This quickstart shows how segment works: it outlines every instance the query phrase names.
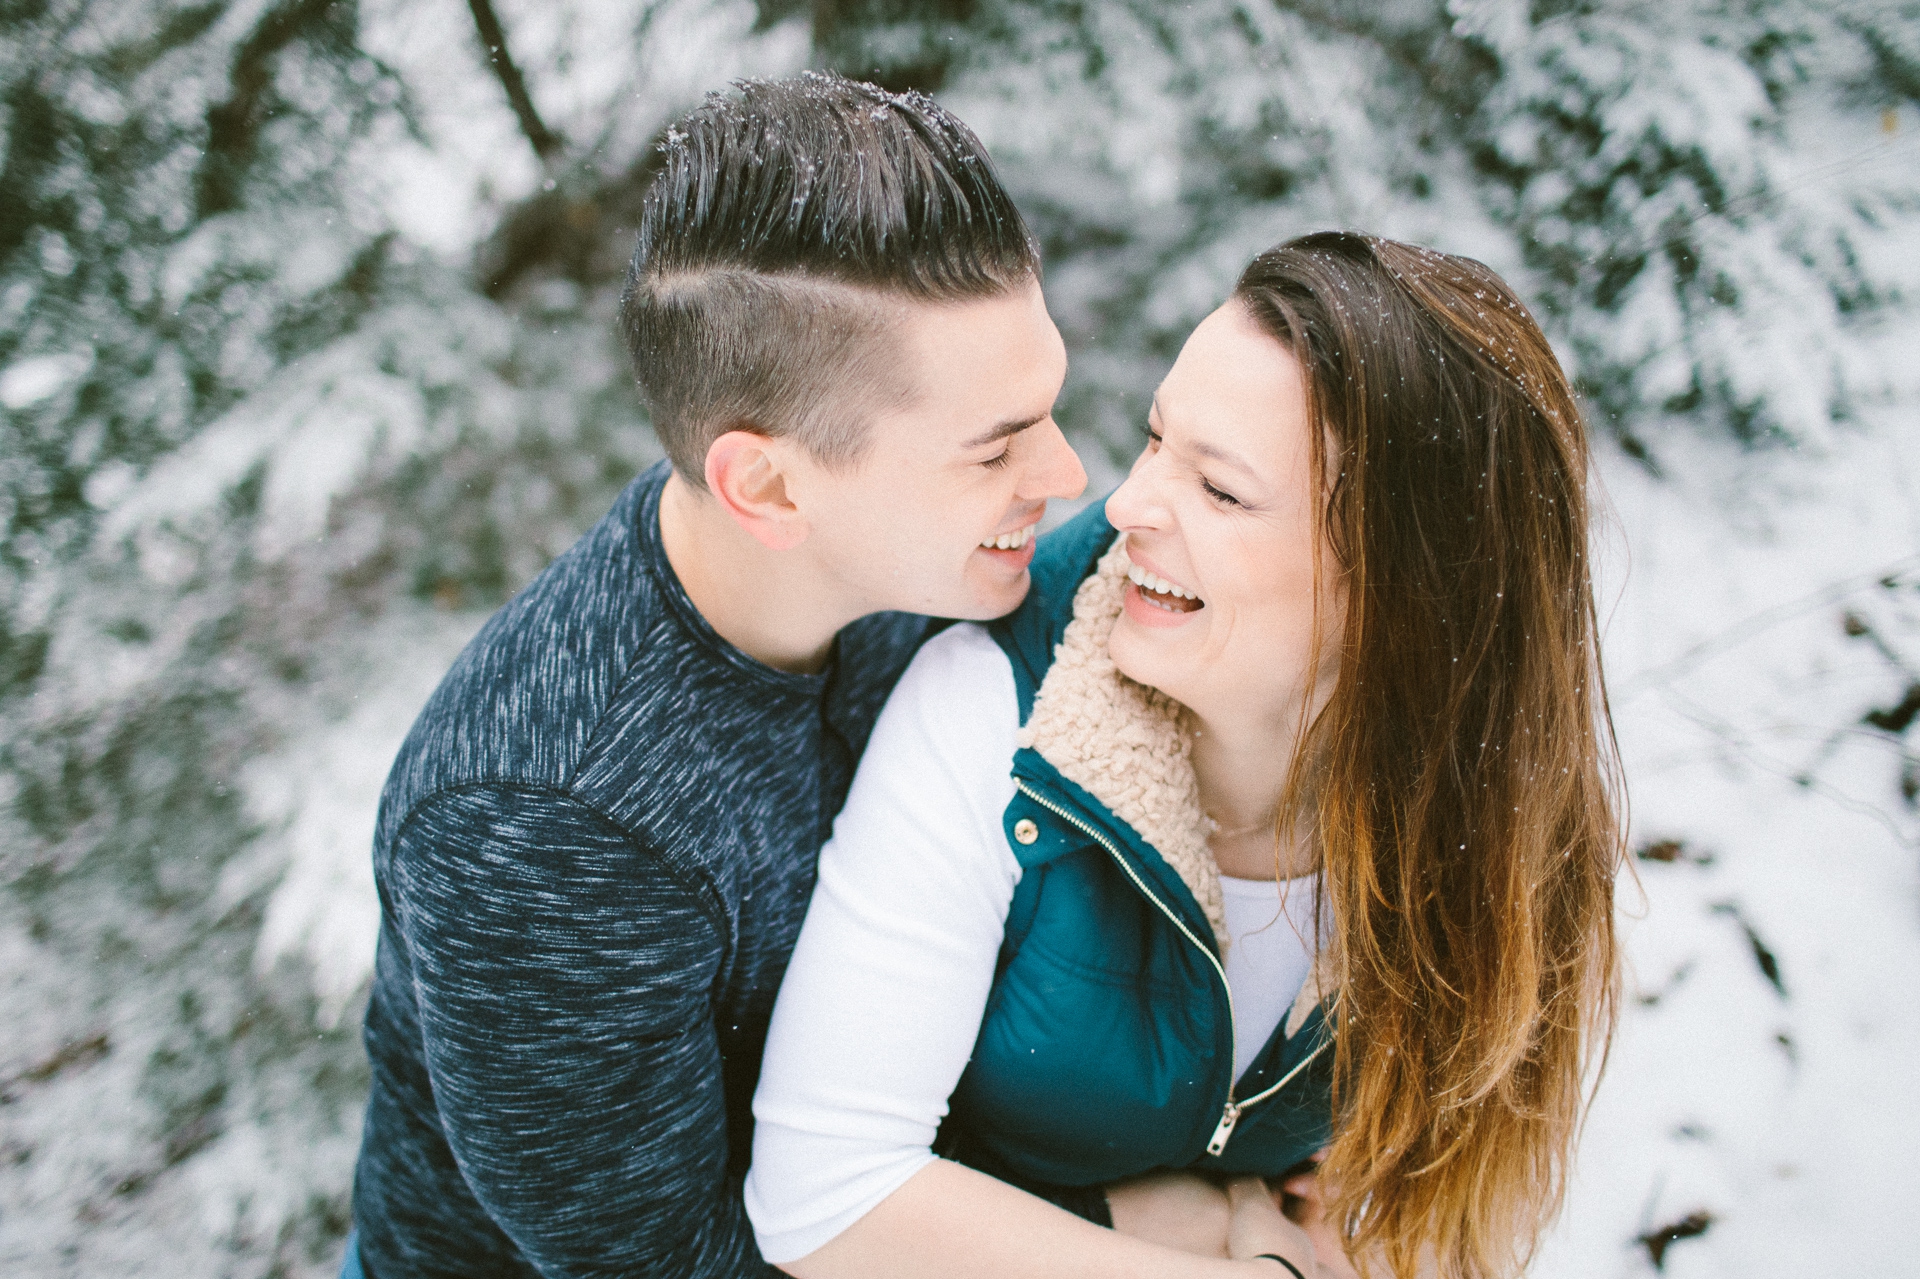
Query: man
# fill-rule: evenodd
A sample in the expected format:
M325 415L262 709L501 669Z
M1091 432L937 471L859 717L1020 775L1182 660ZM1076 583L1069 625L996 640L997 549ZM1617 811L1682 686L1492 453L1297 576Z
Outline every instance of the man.
M1065 351L1041 299L1035 250L976 138L931 101L820 75L718 95L667 132L663 167L648 196L621 314L641 390L670 461L635 480L604 520L483 627L422 713L389 776L373 853L384 918L365 1036L374 1076L353 1200L358 1262L376 1279L431 1275L743 1275L764 1273L739 1196L751 1141L750 1107L769 1010L813 885L814 863L878 708L926 629L919 614L984 620L1018 605L1046 499L1077 495L1086 478L1049 414L1064 377Z

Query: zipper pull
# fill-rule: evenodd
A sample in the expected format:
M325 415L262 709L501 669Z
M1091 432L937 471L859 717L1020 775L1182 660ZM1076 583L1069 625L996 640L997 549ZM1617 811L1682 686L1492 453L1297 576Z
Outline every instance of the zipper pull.
M1220 1120L1206 1148L1206 1154L1217 1157L1222 1154L1236 1126L1242 1109L1231 1100L1225 1106Z

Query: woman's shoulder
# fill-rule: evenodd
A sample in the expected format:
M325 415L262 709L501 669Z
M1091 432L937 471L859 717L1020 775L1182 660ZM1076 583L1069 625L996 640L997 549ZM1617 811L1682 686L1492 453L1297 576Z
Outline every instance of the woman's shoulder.
M946 693L961 693L970 688L977 692L980 684L1005 682L1007 661L1004 653L989 635L988 624L979 622L956 622L944 627L922 644L894 690L896 698L905 689L924 697Z
M1000 826L1014 791L1010 767L1017 747L1018 716L1014 683L1007 658L979 623L960 623L947 628L923 645L884 707L821 861L822 875L843 886L890 884L902 873L925 874L934 863L962 869L961 880L999 885L1018 878L1018 869Z
M890 695L873 743L899 759L937 754L971 774L985 768L995 774L1004 773L1011 758L1019 721L1015 685L1008 657L982 623L962 622L947 627L923 644Z

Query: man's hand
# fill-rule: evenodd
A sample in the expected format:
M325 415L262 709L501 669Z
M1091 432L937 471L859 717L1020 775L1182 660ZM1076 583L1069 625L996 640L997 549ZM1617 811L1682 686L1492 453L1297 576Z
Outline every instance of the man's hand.
M1113 1184L1106 1192L1115 1231L1132 1237L1208 1257L1227 1257L1230 1216L1227 1193L1192 1173L1160 1171Z
M1310 1241L1314 1255L1328 1279L1360 1279L1346 1253L1339 1231L1326 1210L1327 1188L1320 1179L1316 1164L1325 1156L1322 1152L1315 1157L1316 1169L1291 1175L1281 1183L1273 1197L1287 1218L1299 1226Z
M1252 1176L1233 1179L1226 1187L1230 1208L1229 1235L1229 1255L1238 1261L1272 1255L1285 1258L1307 1279L1322 1279L1327 1274L1316 1265L1312 1243L1301 1227L1288 1220L1280 1210L1276 1197L1265 1180ZM1287 1279L1285 1268L1266 1263L1273 1272L1273 1279Z
M1316 1170L1297 1173L1283 1182L1269 1183L1254 1177L1237 1178L1223 1189L1191 1173L1159 1172L1117 1183L1106 1190L1116 1232L1202 1256L1247 1259L1269 1252L1286 1257L1311 1279L1361 1279L1344 1250L1339 1231L1326 1210L1327 1192ZM1277 1266L1276 1279L1287 1279Z
M1309 1279L1360 1279L1343 1250L1338 1232L1325 1209L1324 1188L1313 1171L1294 1175L1282 1183L1270 1183L1254 1176L1237 1178L1223 1188L1188 1172L1158 1172L1115 1184L1106 1190L1114 1227L1118 1233L1201 1256L1248 1260L1272 1253L1287 1258ZM1282 1268L1273 1266L1274 1279L1289 1279Z

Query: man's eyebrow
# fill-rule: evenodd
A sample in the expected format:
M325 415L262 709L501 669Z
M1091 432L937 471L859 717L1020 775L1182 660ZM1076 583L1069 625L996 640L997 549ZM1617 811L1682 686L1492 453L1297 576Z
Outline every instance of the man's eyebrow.
M1048 416L1047 411L1030 417L1005 421L963 444L962 449L967 450L983 447L996 441L1017 434L1038 424Z
M1253 466L1240 454L1200 441L1196 441L1186 445L1193 453L1232 467L1257 480L1260 476ZM1166 414L1156 395L1152 397L1152 406L1164 423Z

